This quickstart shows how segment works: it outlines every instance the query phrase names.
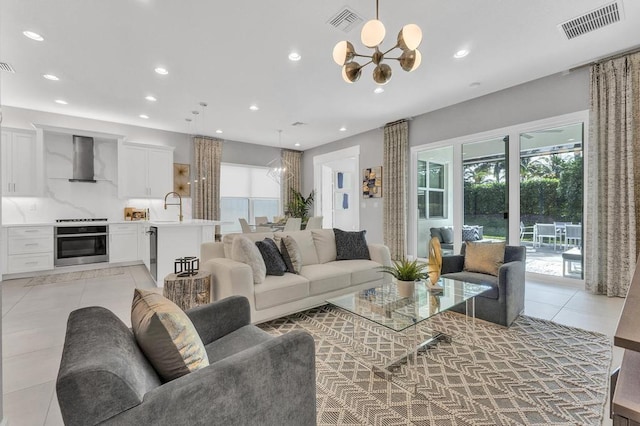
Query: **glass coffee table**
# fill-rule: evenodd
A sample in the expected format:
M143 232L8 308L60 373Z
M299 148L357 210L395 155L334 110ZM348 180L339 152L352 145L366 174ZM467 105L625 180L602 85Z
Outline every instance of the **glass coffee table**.
M362 290L327 300L328 304L343 310L352 315L352 340L357 353L359 345L367 344L359 341L359 320L364 319L365 326L380 326L395 332L392 341L396 341L399 335L404 343L402 350L391 349L383 358L386 362L372 365L373 370L377 375L389 379L405 365L410 366L411 359L417 361L418 352L425 350L441 341L451 342L451 336L435 330L426 340L418 336L418 325L425 321L462 303L466 303L468 317L471 323L469 333L474 333L475 307L475 297L492 288L487 284L476 284L451 279L441 278L437 284L437 288L428 287L425 282L416 282L413 294L407 297L399 295L395 282L368 289ZM386 356L390 353L396 356Z

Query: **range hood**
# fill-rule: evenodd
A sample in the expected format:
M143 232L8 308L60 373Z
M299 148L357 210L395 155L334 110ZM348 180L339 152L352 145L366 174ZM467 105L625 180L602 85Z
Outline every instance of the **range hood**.
M95 183L94 174L94 141L92 137L73 135L73 178L69 179L70 182L90 182Z

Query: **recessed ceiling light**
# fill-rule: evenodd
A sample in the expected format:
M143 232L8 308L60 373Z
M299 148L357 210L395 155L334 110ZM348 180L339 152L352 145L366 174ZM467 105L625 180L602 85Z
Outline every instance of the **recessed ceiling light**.
M220 129L217 129L216 132L217 134L221 134L224 132Z
M302 144L299 143L295 143L294 146L298 147Z
M30 31L26 30L28 31L23 31L23 35L33 40L38 41L43 41L44 39L40 34Z
M375 95L376 94L379 94L384 92L384 88L380 87L376 87L374 90Z
M57 81L60 79L56 76L51 74L47 74L43 75L44 78L53 81Z
M288 56L289 60L294 61L298 61L301 59L301 55L299 53L295 52L291 52Z
M140 114L139 117L143 119L148 119L149 117L149 116L144 114Z
M344 132L347 130L346 127L344 127L344 126L340 128L339 131Z
M156 69L155 67L155 72L161 75L167 75L169 73L166 69L161 67L157 67Z
M144 98L147 100L153 102L157 101L157 99L153 96L149 95Z
M482 84L479 82L472 82L470 85L471 88L476 88L480 86Z
M249 109L253 111L258 111L259 109L260 108L256 105L254 104L250 106Z
M68 103L67 101L59 99L55 100L56 103L63 105L67 105Z
M469 50L465 49L461 49L454 54L454 58L458 59L463 58L469 54Z

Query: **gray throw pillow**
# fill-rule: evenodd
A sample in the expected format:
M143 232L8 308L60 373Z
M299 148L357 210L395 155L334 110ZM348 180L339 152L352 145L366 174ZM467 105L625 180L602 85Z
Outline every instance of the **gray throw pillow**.
M370 255L365 237L366 230L360 231L349 232L334 228L334 232L336 241L336 249L337 253L336 260L341 260L364 259L370 260Z
M452 244L453 242L453 229L449 227L442 227L441 226L440 231L442 238L442 242L446 244Z
M255 243L258 248L266 266L266 274L269 275L282 276L287 271L287 267L283 258L275 243L272 239L266 238L262 241L258 241Z
M295 239L290 236L286 236L281 239L281 250L282 256L287 266L287 271L291 273L298 274L300 273L303 264L301 251Z

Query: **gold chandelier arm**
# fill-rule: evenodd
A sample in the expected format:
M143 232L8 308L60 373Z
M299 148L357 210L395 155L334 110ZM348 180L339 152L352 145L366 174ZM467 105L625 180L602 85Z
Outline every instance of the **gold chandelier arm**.
M371 59L374 57L371 55L365 55L354 53L354 57L362 57Z
M396 45L387 50L388 51L383 52L383 57L384 55L386 59L386 55L393 50L399 47L399 44L396 44Z

